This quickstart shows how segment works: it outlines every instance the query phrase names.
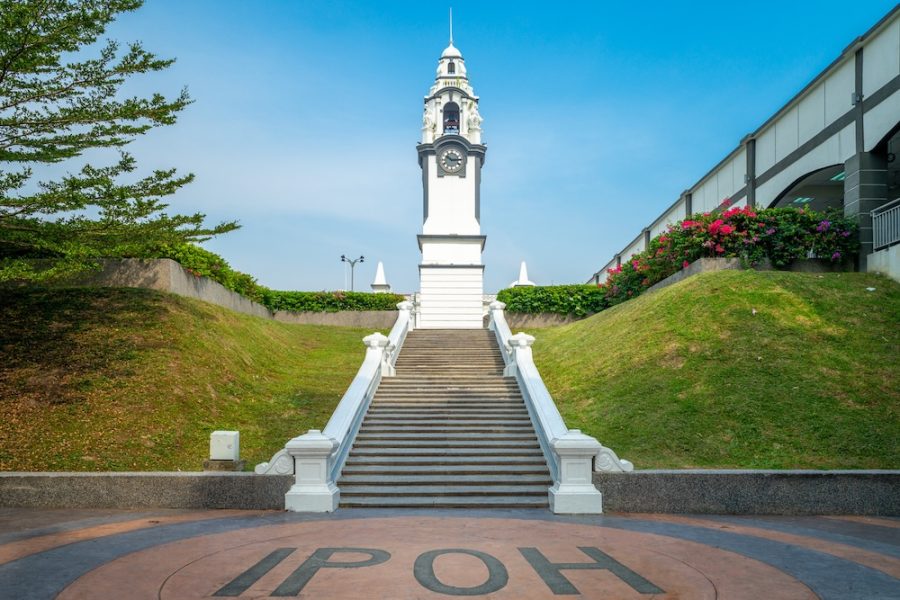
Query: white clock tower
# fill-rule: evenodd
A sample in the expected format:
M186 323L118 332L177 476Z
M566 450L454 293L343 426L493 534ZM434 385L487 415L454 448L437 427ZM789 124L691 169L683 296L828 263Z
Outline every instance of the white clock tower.
M481 142L481 118L478 111L478 98L471 87L462 55L453 44L451 23L450 43L440 57L435 81L425 98L421 144L417 145L419 164L422 170L424 199L424 224L418 242L422 255L420 267L420 287L417 326L423 328L443 328L472 329L483 327L483 265L481 257L486 238L480 230L480 182L486 147Z

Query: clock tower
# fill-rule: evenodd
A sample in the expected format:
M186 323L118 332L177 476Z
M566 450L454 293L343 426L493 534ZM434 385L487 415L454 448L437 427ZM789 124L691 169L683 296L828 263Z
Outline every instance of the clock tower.
M460 52L453 44L451 27L450 43L439 59L435 81L425 98L421 142L417 147L423 182L423 227L417 241L422 254L419 267L420 281L417 316L417 326L423 328L475 329L483 327L483 265L481 257L486 238L480 230L480 193L481 171L487 147L481 143L481 119L478 109L479 98L475 96L467 76L466 65Z

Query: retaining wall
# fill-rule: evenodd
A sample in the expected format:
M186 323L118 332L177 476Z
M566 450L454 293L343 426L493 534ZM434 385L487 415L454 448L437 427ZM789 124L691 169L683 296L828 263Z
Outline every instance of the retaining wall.
M643 470L630 473L594 473L594 482L603 494L604 511L608 512L801 515L808 514L885 515L900 515L900 471L775 471L753 470Z
M552 313L512 313L506 312L505 316L507 323L511 330L520 330L550 327L568 324L582 319L587 317L577 317L569 315L563 315Z
M900 243L880 250L868 255L866 261L866 268L868 272L875 272L880 273L900 282Z
M752 514L797 515L805 514L900 515L900 471L766 471L744 470L643 470L630 473L594 473L594 482L603 494L604 511L611 512L698 514ZM214 508L283 510L284 495L293 483L293 475L258 475L249 472L43 473L0 472L0 507L67 508Z
M109 259L102 261L102 270L79 277L71 284L100 287L127 287L152 289L204 301L244 314L296 324L310 324L378 329L390 328L397 319L397 311L288 312L284 311L271 312L268 308L226 288L211 278L194 276L173 259Z
M397 320L397 311L351 311L329 312L299 312L277 311L273 314L275 320L289 323L355 327L375 329L390 329Z

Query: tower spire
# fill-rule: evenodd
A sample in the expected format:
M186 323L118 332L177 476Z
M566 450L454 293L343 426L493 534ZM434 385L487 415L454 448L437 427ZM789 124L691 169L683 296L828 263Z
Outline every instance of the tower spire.
M453 30L452 11L452 7L450 7L449 12L449 42L451 46L453 43Z

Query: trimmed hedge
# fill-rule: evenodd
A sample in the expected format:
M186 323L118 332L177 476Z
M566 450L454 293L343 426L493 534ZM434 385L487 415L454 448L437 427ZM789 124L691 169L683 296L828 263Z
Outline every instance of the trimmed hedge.
M396 305L406 299L403 295L384 293L344 292L339 291L333 292L322 291L318 292L280 291L266 289L262 294L262 303L273 311L279 310L297 312L377 311L388 310L396 310Z
M565 315L586 316L603 310L609 306L605 290L592 285L559 285L557 286L518 287L501 290L498 294L497 300L506 304L506 311L513 313L551 313Z

